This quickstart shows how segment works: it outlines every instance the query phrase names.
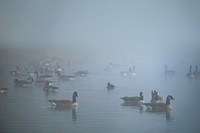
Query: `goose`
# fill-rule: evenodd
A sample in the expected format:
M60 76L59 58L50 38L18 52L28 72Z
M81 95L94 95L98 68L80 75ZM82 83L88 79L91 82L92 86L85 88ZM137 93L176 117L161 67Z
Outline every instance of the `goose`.
M166 103L144 103L142 104L148 107L148 109L151 109L153 111L167 111L172 110L172 107L170 103L170 100L176 100L170 95L168 95L166 99Z
M78 93L75 91L74 90L72 97L72 101L70 100L48 100L52 105L58 107L62 107L73 108L78 106L76 99L77 96L78 98Z
M33 81L31 80L30 82L28 78L28 80L22 80L14 79L14 85L17 87L24 87L28 86L32 87Z
M124 99L125 105L141 105L146 102L144 100L143 92L140 92L140 96L139 97L137 96L133 97L129 97L125 96L126 97L121 97L121 98L123 101Z
M9 71L10 73L10 75L15 76L24 76L26 74L24 73L23 73L17 70L13 70Z
M116 87L114 85L109 82L107 84L107 89L114 89Z
M129 67L129 71L120 72L121 74L121 76L130 76L128 77L132 76L135 76L136 74L135 67L134 65L133 70L130 68Z
M165 74L168 75L173 75L177 72L173 70L168 70L168 68L166 64L165 66Z
M11 75L17 76L20 72L19 65L18 67L17 65L16 70L12 70L8 72L10 72L10 76Z
M34 85L44 86L45 85L46 87L47 84L46 83L48 82L48 85L52 85L50 84L56 82L54 81L47 80L43 79L41 79L37 80L39 79L34 80L34 78L30 76L28 79L28 80L32 80L30 81L34 82Z
M56 89L60 89L59 88L50 84L50 81L46 81L45 85L44 90L51 90L55 91Z
M194 73L193 73L196 78L198 78L200 75L200 71L198 71L198 66L196 64L195 69Z
M82 76L86 76L88 74L88 70L84 70L86 71L81 71L75 72L75 75Z
M192 74L192 66L190 65L189 69L189 73L186 74L186 77L191 78L193 78L195 76L193 72Z
M64 68L61 68L59 64L55 69L55 73L58 72L60 72L64 70Z
M54 77L51 75L47 75L49 74L43 75L38 75L40 74L36 71L34 72L36 75L37 80L44 80Z
M152 96L151 103L163 103L163 98L160 96L159 96L158 92L154 90L153 92L152 90Z
M62 76L60 72L57 72L57 75L60 80L72 80L76 79L77 76L63 75Z
M0 88L0 93L3 94L7 92L8 88Z
M104 69L104 71L108 71L116 67L115 66L113 63L109 63Z
M48 67L45 67L44 71L42 72L46 75L51 75L55 74L55 70L49 70Z

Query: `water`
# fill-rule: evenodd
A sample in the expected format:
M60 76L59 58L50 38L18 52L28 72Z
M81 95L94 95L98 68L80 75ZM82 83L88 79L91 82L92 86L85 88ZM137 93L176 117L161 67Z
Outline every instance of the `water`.
M177 71L176 75L167 77L163 76L163 70L157 73L144 71L144 69L136 68L137 74L134 78L121 77L119 72L123 68L117 68L107 72L103 71L104 68L94 69L93 66L85 66L85 68L89 68L89 75L85 77L80 77L74 81L64 82L56 82L56 85L60 87L57 93L45 93L41 87L34 86L33 88L13 88L13 77L8 74L8 72L2 72L0 83L0 87L8 87L9 89L7 95L0 95L0 132L3 133L53 133L57 132L62 133L123 133L141 133L145 132L164 133L187 133L189 132L194 133L200 131L200 117L199 113L200 107L199 103L200 99L200 84L199 79L190 81L185 76L185 72L187 72L187 65L184 69L184 72ZM141 91L144 93L144 101L149 102L151 98L151 90L154 90L155 88L165 100L167 95L170 94L175 98L175 101L171 101L173 108L170 113L162 112L150 112L146 110L146 107L122 106L123 101L119 98L125 96L138 96ZM68 110L70 109L57 110L53 109L47 99L67 99L71 100L72 94L75 89L78 93L79 97L77 98L78 104L78 109ZM114 90L106 90L106 84L109 81L117 86Z

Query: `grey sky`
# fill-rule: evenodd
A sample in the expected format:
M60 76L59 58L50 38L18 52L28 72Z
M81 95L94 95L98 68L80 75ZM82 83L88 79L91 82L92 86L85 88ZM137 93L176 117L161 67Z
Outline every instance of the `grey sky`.
M181 0L122 0L62 0L0 0L0 45L21 46L28 45L65 47L67 49L77 49L89 52L98 56L102 56L105 52L105 56L111 53L117 58L121 57L123 54L126 58L134 55L146 58L163 55L162 53L166 51L165 56L179 53L178 55L180 56L190 51L193 56L199 56L198 52L200 47L200 0L190 0ZM115 57L109 56L112 60Z

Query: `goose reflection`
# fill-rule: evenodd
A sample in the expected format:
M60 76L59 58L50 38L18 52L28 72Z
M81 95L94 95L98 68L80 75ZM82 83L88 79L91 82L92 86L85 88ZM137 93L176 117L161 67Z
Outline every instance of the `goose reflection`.
M148 109L146 109L146 112L151 113L157 114L160 115L164 115L165 114L166 121L170 122L170 121L174 119L171 117L171 110L165 111L160 111Z
M169 121L171 120L170 112L172 111L166 111L166 120Z
M44 90L44 94L47 99L50 97L48 96L56 96L54 95L58 94L58 92L54 90Z
M55 107L51 107L51 110L55 111L66 112L70 112L71 110L72 114L72 121L75 122L77 121L77 113L76 113L78 108L76 107L71 108L69 107L62 107L59 106Z
M72 121L77 121L77 117L76 110L78 109L72 109Z
M144 113L143 112L143 106L140 106L140 114Z
M121 106L126 106L128 108L135 109L133 110L138 110L140 115L142 115L142 114L144 111L144 106L136 104L131 104L131 105L126 103L122 103Z

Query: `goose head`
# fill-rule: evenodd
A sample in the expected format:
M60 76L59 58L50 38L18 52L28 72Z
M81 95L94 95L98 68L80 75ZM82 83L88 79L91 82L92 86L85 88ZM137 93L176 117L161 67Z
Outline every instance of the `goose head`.
M14 81L12 82L17 83L18 81L18 79L14 79Z
M170 100L176 100L172 97L174 96L168 95L166 99L166 105L170 105Z
M33 77L28 77L27 81L28 80L30 80L31 82L35 82L34 81Z
M165 65L165 71L169 70L167 69L167 65Z
M140 92L140 99L138 100L144 100L144 97L143 92Z
M78 94L75 90L72 97L72 103L76 103L77 101L76 102L76 97L78 97Z

